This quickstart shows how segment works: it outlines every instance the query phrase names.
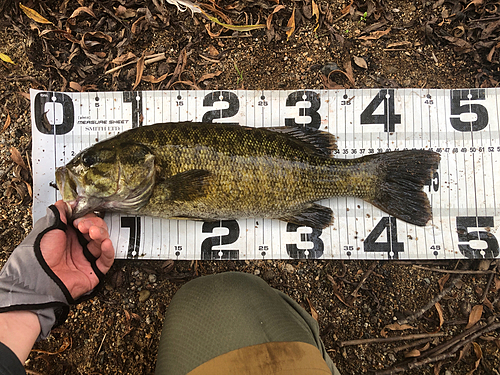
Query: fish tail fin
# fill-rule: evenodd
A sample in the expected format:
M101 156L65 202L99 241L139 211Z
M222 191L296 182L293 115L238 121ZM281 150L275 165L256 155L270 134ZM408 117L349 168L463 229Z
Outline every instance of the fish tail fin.
M377 173L379 173L379 182L372 197L366 200L375 206L395 217L411 224L424 226L432 219L432 212L429 200L426 194L422 189L429 182L437 168L440 160L440 154L427 150L407 150L373 155L373 162L377 163Z

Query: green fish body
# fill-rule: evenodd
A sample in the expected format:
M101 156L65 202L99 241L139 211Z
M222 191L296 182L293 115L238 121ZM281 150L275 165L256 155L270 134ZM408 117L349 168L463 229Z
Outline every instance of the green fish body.
M259 217L278 219L302 225L323 228L333 223L333 211L314 202L323 199L340 196L358 197L407 222L424 226L432 217L429 201L422 189L438 166L440 158L439 154L423 150L400 151L370 155L355 159L338 159L331 156L336 137L328 133L305 127L253 128L228 124L183 122L185 123L164 123L132 129L94 145L78 154L71 162L56 171L57 184L64 199L73 208L73 217L79 217L90 211L111 211L168 218L183 218L209 221Z

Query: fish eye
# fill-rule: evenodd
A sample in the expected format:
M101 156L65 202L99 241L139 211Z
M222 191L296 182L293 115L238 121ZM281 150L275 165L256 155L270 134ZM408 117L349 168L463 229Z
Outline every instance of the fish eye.
M85 167L89 167L96 163L97 161L96 157L93 155L89 153L84 153L81 158L81 160L82 162Z

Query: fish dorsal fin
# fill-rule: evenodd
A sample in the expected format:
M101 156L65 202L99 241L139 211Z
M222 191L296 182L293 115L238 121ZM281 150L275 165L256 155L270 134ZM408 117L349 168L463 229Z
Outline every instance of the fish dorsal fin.
M331 156L332 152L337 149L336 138L333 134L327 132L304 126L305 127L285 126L283 127L266 127L267 130L287 135L292 139L301 144L301 146L317 154L324 156Z

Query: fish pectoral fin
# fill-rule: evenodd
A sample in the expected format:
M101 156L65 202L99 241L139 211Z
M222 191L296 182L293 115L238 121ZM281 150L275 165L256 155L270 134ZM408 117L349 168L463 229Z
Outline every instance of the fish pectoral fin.
M207 192L207 187L210 182L211 172L201 169L194 169L179 173L158 184L165 184L165 188L169 193L169 199L176 201L188 201L203 197Z
M292 223L299 225L322 229L327 227L333 223L333 213L331 209L327 207L314 203L312 203L302 207L296 212L279 218L280 220Z

